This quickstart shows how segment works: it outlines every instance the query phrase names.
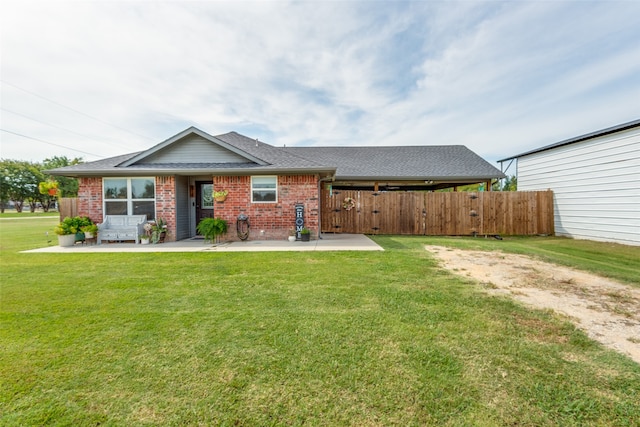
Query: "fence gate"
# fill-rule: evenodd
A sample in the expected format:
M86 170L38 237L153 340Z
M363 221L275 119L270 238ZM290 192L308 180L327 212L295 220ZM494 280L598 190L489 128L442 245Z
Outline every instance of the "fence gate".
M383 192L340 190L332 191L322 190L322 232L379 234L424 235L477 235L490 234L519 235L554 234L553 213L553 195L551 191L533 192L432 192ZM343 202L349 198L355 201L353 209Z

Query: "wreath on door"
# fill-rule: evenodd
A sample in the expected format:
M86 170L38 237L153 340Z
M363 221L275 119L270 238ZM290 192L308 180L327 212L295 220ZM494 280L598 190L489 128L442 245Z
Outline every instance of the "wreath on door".
M350 197L348 197L344 199L343 204L343 208L348 211L354 208L356 204L356 203L354 199Z

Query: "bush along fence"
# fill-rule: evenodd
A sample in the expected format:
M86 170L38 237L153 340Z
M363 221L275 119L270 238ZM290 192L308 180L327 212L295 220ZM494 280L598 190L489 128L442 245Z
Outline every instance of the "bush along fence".
M511 192L385 192L338 190L324 190L322 192L321 232L379 234L424 235L554 235L553 191Z

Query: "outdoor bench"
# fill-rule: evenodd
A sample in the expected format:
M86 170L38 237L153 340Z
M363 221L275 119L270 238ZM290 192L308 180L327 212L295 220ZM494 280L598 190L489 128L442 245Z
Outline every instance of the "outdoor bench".
M103 241L119 241L134 240L136 244L140 242L140 236L144 234L143 225L147 220L146 215L106 215L103 222L98 225L98 233L97 242L99 245Z

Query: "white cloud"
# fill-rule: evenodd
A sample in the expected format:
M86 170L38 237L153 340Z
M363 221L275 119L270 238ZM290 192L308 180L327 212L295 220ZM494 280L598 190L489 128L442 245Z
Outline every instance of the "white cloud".
M2 81L2 128L106 157L148 148L193 124L212 134L235 130L274 144L372 145L463 144L491 160L640 117L640 58L640 30L635 22L640 6L630 2L445 2L27 2L2 2ZM39 160L52 155L78 156L72 152L2 132L2 157ZM12 84L101 120L94 120L22 91Z

